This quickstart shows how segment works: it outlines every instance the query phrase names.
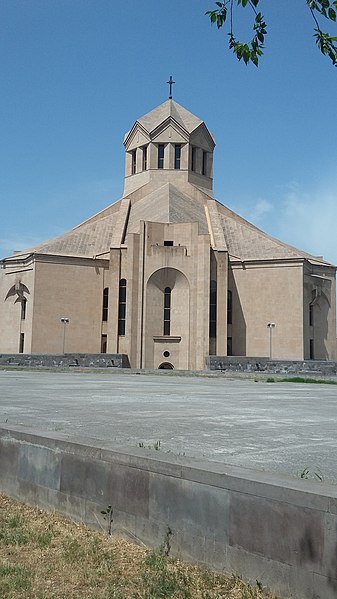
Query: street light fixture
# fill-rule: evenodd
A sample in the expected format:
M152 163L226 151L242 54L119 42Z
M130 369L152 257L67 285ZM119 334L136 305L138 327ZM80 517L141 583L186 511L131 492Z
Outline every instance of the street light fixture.
M276 325L274 322L270 322L267 324L267 328L269 328L269 358L271 361L272 357L272 332Z
M64 325L63 332L63 349L62 353L64 354L65 352L65 348L66 332L66 328L70 321L69 318L65 317L62 317L60 320L63 325Z

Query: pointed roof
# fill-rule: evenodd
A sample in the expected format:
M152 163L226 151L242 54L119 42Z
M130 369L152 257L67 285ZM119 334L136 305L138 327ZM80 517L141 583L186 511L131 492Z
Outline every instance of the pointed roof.
M137 120L146 130L150 133L164 121L168 118L171 117L183 127L188 133L191 133L204 122L201 120L172 99L169 99Z

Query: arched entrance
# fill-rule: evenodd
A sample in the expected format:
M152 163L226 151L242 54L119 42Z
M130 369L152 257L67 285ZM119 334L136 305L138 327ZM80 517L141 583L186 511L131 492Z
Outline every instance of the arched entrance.
M167 362L164 362L159 365L158 369L169 369L173 370L174 368L174 367L171 363Z
M176 369L183 369L188 368L189 358L189 324L190 320L189 309L189 282L184 273L172 267L163 267L152 273L146 284L146 301L144 347L144 368Z

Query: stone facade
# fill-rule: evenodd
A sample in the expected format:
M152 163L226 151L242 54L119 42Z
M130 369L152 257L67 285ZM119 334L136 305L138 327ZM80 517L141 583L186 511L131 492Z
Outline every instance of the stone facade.
M0 280L0 352L31 354L96 353L125 354L134 368L204 369L207 356L258 356L286 360L336 360L336 304L335 267L323 260L289 246L267 235L215 200L213 196L213 163L214 139L203 122L171 99L137 121L125 137L125 184L122 198L64 235L1 261Z

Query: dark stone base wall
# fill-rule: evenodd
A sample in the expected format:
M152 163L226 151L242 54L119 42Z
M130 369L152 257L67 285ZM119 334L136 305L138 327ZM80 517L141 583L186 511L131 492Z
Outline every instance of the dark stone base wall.
M253 373L261 373L280 374L294 376L300 375L309 376L337 376L337 362L329 361L319 361L313 360L301 361L271 360L262 357L218 356L208 356L206 360L206 369L213 371L227 371Z
M190 459L140 448L112 450L98 442L87 445L85 439L70 440L55 434L45 434L21 428L0 428L0 491L29 504L60 512L74 520L83 521L92 526L107 526L100 513L109 505L113 507L114 531L135 538L149 546L160 546L170 528L173 534L171 539L172 553L180 558L201 563L221 572L238 573L255 585L257 580L280 596L301 599L337 599L336 551L337 505L336 487L305 480L287 480L272 473L256 472L222 464Z
M80 367L103 368L109 367L112 368L130 368L128 356L124 354L89 354L69 353L57 355L39 354L0 354L0 365L35 367L69 367L73 368Z

